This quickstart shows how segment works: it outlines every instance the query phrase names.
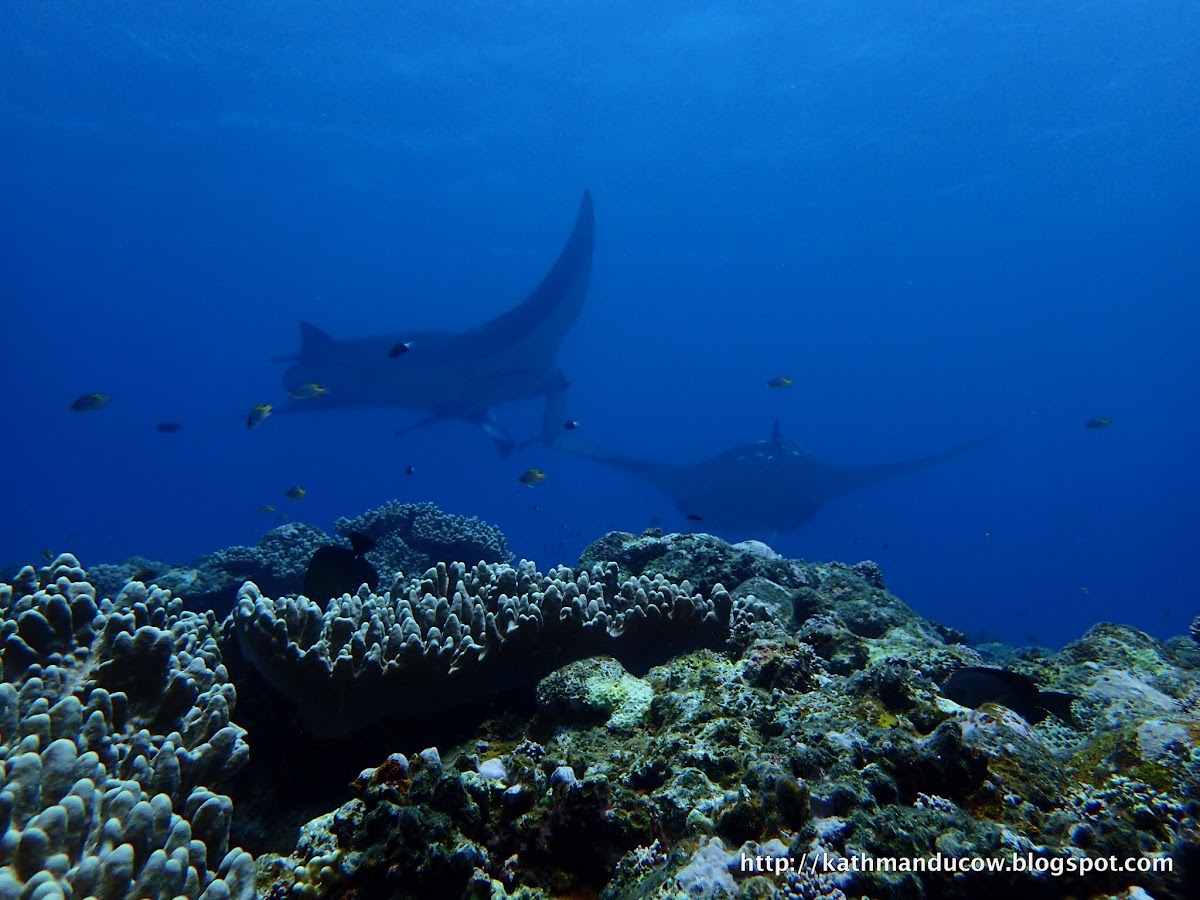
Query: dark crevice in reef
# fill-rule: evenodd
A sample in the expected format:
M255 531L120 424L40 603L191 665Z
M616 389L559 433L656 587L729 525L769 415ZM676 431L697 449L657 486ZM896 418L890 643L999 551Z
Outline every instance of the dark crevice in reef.
M384 718L349 736L329 739L307 732L291 704L282 698L227 648L227 660L240 689L234 721L247 730L251 751L249 764L223 787L235 803L231 841L257 856L264 852L289 853L295 847L300 827L306 822L347 802L351 797L350 784L365 770L396 752L411 756L426 748L456 746L482 730L503 738L508 718L528 720L534 710L534 687L527 685L411 721L396 717Z
M302 824L350 799L349 784L363 771L396 751L411 756L428 747L455 747L479 732L482 722L487 730L503 731L505 718L519 718L527 722L534 712L534 690L538 680L566 663L589 655L587 644L548 647L528 654L522 667L530 676L519 685L500 692L475 693L455 689L438 711L415 718L392 716L380 719L346 736L329 738L310 733L292 703L278 695L243 658L236 640L223 641L224 659L239 689L234 721L249 731L250 761L234 780L224 786L234 802L233 840L252 853L292 851ZM727 631L722 629L668 639L632 640L615 657L638 677L674 656L701 647L718 649L726 645Z
M458 694L438 712L413 719L395 716L380 719L348 736L330 738L312 734L305 727L292 703L278 695L242 658L234 640L223 644L224 659L239 689L234 722L247 729L251 760L236 777L224 786L234 803L233 841L255 855L268 851L286 854L294 848L300 827L307 821L351 799L349 785L365 769L396 752L411 756L426 748L457 746L484 729L502 738L506 720L518 719L527 723L535 710L535 678L508 690L472 698ZM704 647L717 650L726 644L721 635L709 634L705 638L633 643L615 657L637 677L677 654ZM529 669L543 675L587 654L577 647L555 649L530 655Z

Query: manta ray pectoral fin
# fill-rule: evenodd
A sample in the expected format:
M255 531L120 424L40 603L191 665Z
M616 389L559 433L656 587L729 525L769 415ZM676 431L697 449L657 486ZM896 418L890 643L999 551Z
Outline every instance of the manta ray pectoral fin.
M400 437L404 436L414 431L430 426L447 418L444 414L436 413L425 417L410 425L393 432L395 436Z
M1003 432L997 432L986 436L970 441L936 454L896 463L889 463L836 470L830 468L829 481L834 488L830 492L830 496L847 493L880 482L926 469L938 464L952 460L965 455L995 440Z
M336 346L336 340L322 329L306 321L300 321L299 326L301 337L301 346L295 358L318 358L327 354Z
M579 314L586 296L590 280L594 243L594 215L591 194L585 190L574 227L554 264L530 294L516 306L467 333L494 345L497 341L521 351L527 360L532 352L548 359Z
M556 364L556 351L582 309L590 281L594 243L594 211L590 192L584 191L572 231L551 268L524 301L477 327L461 332L409 332L338 340L311 322L301 321L299 351L278 359L291 364L283 374L284 389L291 393L320 393L288 407L289 411L330 411L336 409L412 409L426 418L397 432L402 435L443 419L456 419L480 425L505 455L517 448L512 436L487 413L488 408L545 395L549 408L541 432L545 441L551 423L561 427L563 377Z
M329 355L336 345L336 339L320 328L306 321L301 321L299 325L301 340L301 347L296 353L271 358L271 362L301 362L318 360Z

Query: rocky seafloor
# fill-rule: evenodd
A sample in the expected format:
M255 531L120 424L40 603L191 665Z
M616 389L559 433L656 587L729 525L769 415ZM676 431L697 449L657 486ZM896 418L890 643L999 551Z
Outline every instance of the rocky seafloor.
M1115 898L1200 898L1200 644L1185 635L1162 643L1126 625L1099 624L1060 651L969 644L963 634L923 618L886 591L879 566L783 560L759 543L731 545L712 536L610 533L588 547L578 565L538 573L530 563L512 564L498 530L430 507L391 504L336 527L371 532L381 586L320 603L296 595L309 554L331 538L308 526L284 525L250 548L232 548L183 568L137 560L87 571L68 553L41 568L25 567L0 586L0 821L0 897L203 898L595 897L600 898ZM969 665L1000 667L1031 677L1042 689L1074 693L1077 729L1051 716L1034 725L995 703L968 710L947 699L940 685Z

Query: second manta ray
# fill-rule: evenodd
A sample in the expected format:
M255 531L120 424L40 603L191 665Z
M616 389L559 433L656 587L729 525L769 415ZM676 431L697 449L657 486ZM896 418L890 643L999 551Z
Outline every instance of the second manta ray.
M555 442L558 448L632 474L670 496L679 511L693 521L703 521L707 528L717 532L738 533L786 532L804 526L826 502L872 484L929 467L967 453L991 439L983 438L938 454L903 462L845 468L815 459L797 442L783 439L777 420L770 439L734 448L708 460L687 464L654 463L621 455L591 443L563 435Z
M320 395L287 404L278 413L364 408L397 408L423 412L426 416L406 431L446 419L460 419L480 425L506 454L517 445L491 415L494 406L526 398L545 396L547 400L542 439L560 429L562 398L567 382L556 361L559 344L581 310L589 285L594 241L594 218L591 194L585 190L571 235L543 281L518 305L472 330L461 332L410 332L337 340L313 324L301 322L301 348L295 355L282 358L293 363L283 375L284 388L290 392L315 383L324 389Z

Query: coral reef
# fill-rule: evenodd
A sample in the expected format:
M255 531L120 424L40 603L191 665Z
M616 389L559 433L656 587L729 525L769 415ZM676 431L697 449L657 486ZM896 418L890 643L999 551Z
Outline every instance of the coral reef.
M3 680L0 684L0 752L5 760L0 795L0 897L144 897L253 898L256 871L249 853L228 846L231 800L210 790L242 768L249 754L242 729L230 721L237 695L220 660L215 617L188 612L166 591L133 583L113 600L100 600L75 557L62 555L40 573L26 566L9 585L0 585L0 639Z
M1050 717L1034 727L995 703L969 711L943 697L938 686L959 666L999 664L886 594L876 566L814 565L747 553L710 537L609 536L600 544L622 557L612 579L655 571L652 561L629 566L631 545L656 542L655 560L671 560L671 578L692 574L713 585L746 576L730 594L730 607L756 610L745 620L732 615L728 646L679 654L637 678L610 658L578 660L545 676L538 686L536 713L516 723L485 722L462 744L392 756L356 779L352 801L309 825L294 855L272 859L275 889L280 897L553 896L596 894L609 900L639 897L936 898L1147 897L1175 900L1196 896L1200 847L1200 726L1196 714L1200 675L1179 652L1132 629L1103 623L1056 655L1034 650L1009 653L1003 663L1047 688L1075 692L1079 732ZM1099 863L1113 857L1172 867L1171 871L1117 871ZM974 859L1026 864L1024 871L973 871L963 862ZM673 549L690 543L702 551L694 566ZM895 859L898 867L869 872L867 860ZM913 871L935 859L939 870ZM584 562L600 559L595 544Z
M302 597L270 599L249 582L240 591L232 622L242 654L270 685L293 702L310 731L324 736L350 733L386 716L423 717L519 684L532 683L561 663L601 652L633 657L650 653L660 658L680 647L718 643L726 637L733 600L718 584L707 598L695 592L687 581L677 584L660 576L620 579L616 563L583 571L561 566L543 575L523 560L519 565L440 563L419 579L398 577L386 596L365 591L320 605Z
M192 611L172 591L126 579L110 600L68 554L39 571L28 566L0 591L0 758L0 898L242 898L295 898L546 897L862 900L1053 898L1184 900L1200 895L1200 647L1184 635L1163 644L1125 625L1101 623L1060 651L969 646L960 633L924 619L887 591L878 565L787 561L760 544L730 545L709 535L609 534L587 549L579 567L536 572L531 563L439 563L377 595L365 590L320 604L301 597L269 597L251 580L241 585L231 617ZM1051 690L1075 694L1076 729L1051 716L1033 725L996 703L960 708L939 687L964 666L1004 666ZM442 546L506 549L495 535L427 508L392 505L338 525L378 535L421 533L415 544L392 542L390 555ZM237 548L213 555L225 570L270 564L280 578L298 574L288 541L306 549L321 533L294 525L257 559ZM230 836L291 848L301 808L310 816L289 854L251 857ZM529 714L483 705L508 686L527 690ZM451 740L439 728L451 710L474 710ZM248 744L270 748L257 769L248 762ZM353 783L331 797L329 772ZM251 701L236 707L235 679Z
M231 608L241 585L249 579L273 592L294 593L301 589L309 560L318 547L332 543L333 539L318 528L294 521L272 529L262 536L256 546L232 546L201 557L186 566L150 561L139 557L122 563L95 566L89 569L89 575L101 596L115 596L131 581L139 581L170 590L173 595L184 598L186 608L198 611L214 610L223 615Z
M97 565L89 569L89 576L102 596L115 596L128 583L134 580L163 587L184 598L187 608L199 611L214 610L223 615L233 607L241 584L252 580L268 597L301 592L308 563L317 548L340 541L313 526L295 521L270 530L253 546L233 546L201 557L185 567L138 557L116 564ZM507 562L512 558L501 530L476 518L447 514L431 503L404 504L392 501L352 519L337 519L333 529L343 538L351 531L367 532L376 542L376 548L366 556L387 579L399 572L422 572L444 560L462 559L471 562Z
M513 558L501 529L475 518L446 513L432 503L404 503L390 501L353 519L341 518L334 523L334 531L343 537L354 531L365 533L375 541L376 547L368 556L383 574L424 572L442 562L461 560L471 563L508 563ZM260 584L260 588L270 594L271 586Z

